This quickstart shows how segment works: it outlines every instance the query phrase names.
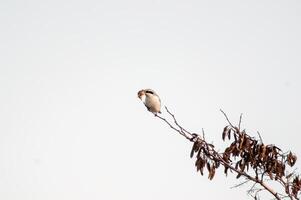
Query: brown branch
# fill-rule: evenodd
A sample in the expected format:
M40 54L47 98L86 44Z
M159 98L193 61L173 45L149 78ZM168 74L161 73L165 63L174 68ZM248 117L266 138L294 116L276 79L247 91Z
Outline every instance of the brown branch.
M197 170L203 174L203 169L206 165L209 173L208 179L212 179L215 173L215 169L219 167L220 163L224 167L226 176L228 169L237 174L237 178L244 177L248 180L242 184L252 180L254 184L249 191L253 190L254 186L258 184L263 188L259 189L256 189L255 200L257 197L258 193L264 190L270 193L275 199L280 200L285 198L289 198L292 200L299 200L297 196L301 189L301 180L296 175L293 183L288 181L288 178L286 183L282 178L284 174L285 163L288 162L291 166L295 163L296 157L290 153L286 155L279 153L280 149L278 147L271 145L264 145L261 137L258 132L261 143L251 137L245 133L245 130L241 131L242 114L241 113L238 127L236 127L232 124L224 111L221 110L231 128L225 127L223 134L223 139L228 136L230 141L231 133L235 139L233 143L222 154L217 152L212 144L205 141L205 136L203 128L202 130L203 138L197 134L188 131L180 125L176 119L174 114L169 111L167 107L165 107L166 111L173 118L173 123L170 122L165 118L158 115L154 115L166 123L171 128L190 141L194 143L191 154L191 158L195 152L197 153L196 157L197 159L196 164ZM265 176L280 183L284 187L290 189L285 189L287 196L282 195L273 190L262 178ZM257 176L254 177L247 173L250 164ZM229 157L236 157L241 158L241 160L237 159L236 163L231 161ZM258 174L261 174L261 179L258 178ZM278 158L282 158L281 162Z

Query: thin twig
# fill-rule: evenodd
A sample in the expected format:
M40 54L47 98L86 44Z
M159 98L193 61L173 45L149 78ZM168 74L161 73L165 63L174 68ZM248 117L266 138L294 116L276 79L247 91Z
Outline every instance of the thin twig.
M241 113L238 126L239 130L241 130L241 129L242 115L244 114Z
M263 140L259 132L257 130L257 133L261 142L262 144L263 142Z
M233 128L236 126L233 126L225 112L221 109L219 110L222 112L230 126Z
M171 128L176 131L181 135L185 137L186 139L190 140L190 137L189 137L180 130L176 128L164 118L158 115L156 115L154 116L159 118L169 125L170 127Z
M238 184L231 187L232 188L230 189L239 187L249 182L251 180L247 179L246 180Z

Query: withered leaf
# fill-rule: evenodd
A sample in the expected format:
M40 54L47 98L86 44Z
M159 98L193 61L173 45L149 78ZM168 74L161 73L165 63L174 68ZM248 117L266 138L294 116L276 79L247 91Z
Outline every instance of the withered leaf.
M228 169L230 169L226 166L225 165L224 172L226 175L227 177Z
M201 175L203 175L203 170L205 165L205 161L201 158L198 158L195 164L197 168L197 171L200 171Z
M236 132L237 133L241 132L240 131L238 127L234 127L234 128Z
M244 172L245 167L245 163L241 162L239 165L239 166L242 172L243 170Z
M273 180L273 176L271 171L268 171L268 174L271 180Z
M222 138L225 142L225 139L228 135L228 138L231 133L231 130L230 126L225 126L227 127L224 127L222 135Z
M208 178L211 180L212 180L215 174L215 167L213 166L209 172Z
M227 126L225 127L224 127L222 135L222 138L224 141L227 134L228 130L228 126Z
M194 143L191 150L190 155L191 159L193 156L195 151L196 153L198 149L198 142L197 141L195 142Z
M231 128L228 133L228 140L232 139L231 138Z
M241 163L241 160L237 162L235 166L235 169L238 169L238 167Z
M234 141L237 142L237 138L236 134L232 134L234 135Z
M295 165L297 158L297 156L293 154L291 153L293 152L290 152L287 157L287 161L289 166L291 166L291 167Z
M288 179L294 174L292 173L288 173L290 174L286 175L287 180Z
M211 169L210 163L208 161L207 163L207 170L210 171Z
M245 135L243 132L240 137L240 140L239 149L242 149L243 147L243 145L245 141Z

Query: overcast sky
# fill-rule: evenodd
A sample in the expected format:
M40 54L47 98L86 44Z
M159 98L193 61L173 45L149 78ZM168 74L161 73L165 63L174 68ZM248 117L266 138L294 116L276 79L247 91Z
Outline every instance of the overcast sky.
M65 0L39 1L1 0L0 6L0 199L9 200L95 200L104 199L108 200L127 199L136 200L171 199L175 200L190 199L247 199L246 188L230 189L237 181L231 176L224 178L221 168L214 180L210 181L196 172L193 159L188 156L192 145L147 111L137 97L137 91L143 88L152 88L160 95L164 105L168 106L184 127L194 132L200 132L203 127L208 141L212 141L222 151L221 133L226 122L219 109L223 109L234 123L238 122L240 113L244 114L243 125L251 135L256 136L258 130L266 143L276 144L285 151L291 149L301 158L300 126L301 122L301 36L301 1L260 0L248 1L190 1L164 0L140 1ZM299 172L301 164L298 160Z

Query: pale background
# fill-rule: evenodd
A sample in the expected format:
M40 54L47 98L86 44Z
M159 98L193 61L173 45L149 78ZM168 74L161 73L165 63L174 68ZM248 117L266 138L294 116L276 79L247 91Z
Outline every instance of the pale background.
M221 168L214 180L210 181L196 172L193 159L189 159L191 144L178 135L147 111L137 97L137 91L142 88L152 88L159 93L163 101L176 115L179 121L189 130L199 132L204 128L207 138L222 150L221 133L226 122L219 110L223 109L236 124L240 113L244 113L243 125L254 137L259 130L266 143L276 144L284 150L292 149L301 159L300 135L301 113L301 38L301 1L260 0L256 1L159 1L101 1L71 1L65 0L41 1L1 0L0 7L0 199L7 200L101 200L129 199L133 200L172 199L247 199L246 187L239 189L229 189L238 182L231 176L225 179ZM299 171L301 164L298 160Z

